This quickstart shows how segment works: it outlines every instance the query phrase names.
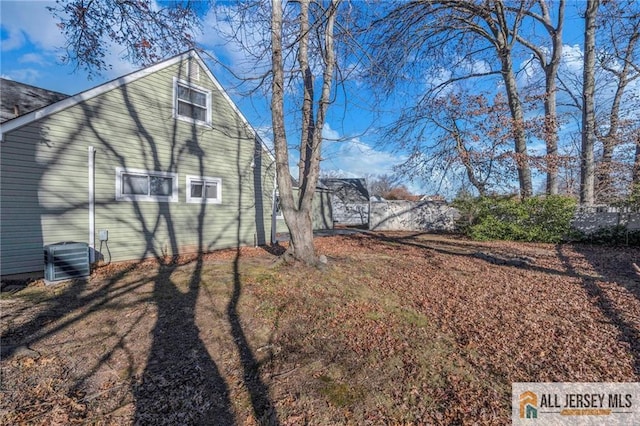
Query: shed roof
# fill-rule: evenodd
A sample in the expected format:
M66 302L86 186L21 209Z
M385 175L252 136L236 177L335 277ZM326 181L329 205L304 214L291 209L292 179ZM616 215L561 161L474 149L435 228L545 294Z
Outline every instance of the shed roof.
M363 178L325 178L320 180L322 184L334 193L340 193L340 197L343 201L358 202L369 202L369 195L366 184L366 180Z

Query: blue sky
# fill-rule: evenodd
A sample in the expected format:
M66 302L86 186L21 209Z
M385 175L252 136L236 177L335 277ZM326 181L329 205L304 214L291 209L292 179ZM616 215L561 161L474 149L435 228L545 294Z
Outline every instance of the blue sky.
M45 7L55 5L54 1L19 0L0 0L1 45L0 72L2 77L69 94L74 94L139 68L121 59L122 48L113 45L108 62L112 64L112 69L104 72L102 78L88 79L86 72L60 63L61 49L65 42L51 14ZM379 146L375 126L379 118L371 112L371 98L364 88L359 88L357 82L350 85L349 103L339 102L332 106L324 131L326 139L323 155L322 169L324 173L354 177L391 174L394 166L405 159L404 154L392 152ZM256 95L250 99L243 95L221 67L210 63L210 67L253 126L268 139L270 131L270 112L264 99ZM200 44L208 47L216 56L225 60L229 66L237 70L250 66L232 46L224 45L216 32L208 31L197 40ZM575 15L576 4L569 6L565 35L567 52L579 56L582 39L582 20L570 17ZM410 189L416 193L430 193L434 191L433 182L407 182ZM214 17L209 15L205 19L205 29L209 20Z
M137 69L137 67L120 58L121 48L114 47L108 62L112 64L112 69L105 72L101 78L87 79L87 73L70 65L62 65L59 59L63 53L60 48L65 42L51 14L45 7L55 5L54 1L23 0L19 1L1 0L0 5L1 43L0 75L6 78L68 94L75 94ZM325 128L326 139L322 167L323 172L343 174L353 177L374 174L390 174L393 168L403 157L374 147L373 138L365 136L371 132L371 120L364 111L356 111L352 108L345 112L345 105L335 105ZM209 63L210 67L253 126L268 138L270 130L270 113L266 104L257 99L247 99L237 90L229 78L225 78L225 71L214 64ZM242 59L235 52L221 45L221 40L211 31L198 42L212 47L218 56L224 56L236 70ZM413 185L412 190L421 192L421 185Z

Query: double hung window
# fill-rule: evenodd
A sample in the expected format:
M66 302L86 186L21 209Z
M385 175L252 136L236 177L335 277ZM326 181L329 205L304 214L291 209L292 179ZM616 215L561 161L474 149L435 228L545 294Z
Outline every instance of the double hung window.
M200 124L211 125L211 92L205 89L182 80L174 78L174 117L183 120Z

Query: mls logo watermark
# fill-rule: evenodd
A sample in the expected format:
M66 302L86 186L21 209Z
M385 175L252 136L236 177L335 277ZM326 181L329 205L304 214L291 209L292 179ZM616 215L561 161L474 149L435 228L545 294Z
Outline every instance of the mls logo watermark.
M519 417L528 419L533 418L537 418L537 407L538 405L537 394L531 391L526 391L521 393L519 399Z
M512 424L520 425L640 425L640 383L635 382L623 383L533 383L520 382L512 384Z

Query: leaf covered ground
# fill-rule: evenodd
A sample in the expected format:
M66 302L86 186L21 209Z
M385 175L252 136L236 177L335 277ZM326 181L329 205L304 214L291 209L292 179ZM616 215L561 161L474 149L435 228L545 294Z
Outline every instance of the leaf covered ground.
M631 264L640 260L639 249L568 245L470 242L456 237L402 233L361 233L316 239L317 250L329 259L324 269L277 265L274 251L250 248L220 252L163 264L153 261L102 267L88 281L49 286L37 283L0 299L2 344L0 403L0 424L285 424L509 424L512 381L640 381L640 284Z

